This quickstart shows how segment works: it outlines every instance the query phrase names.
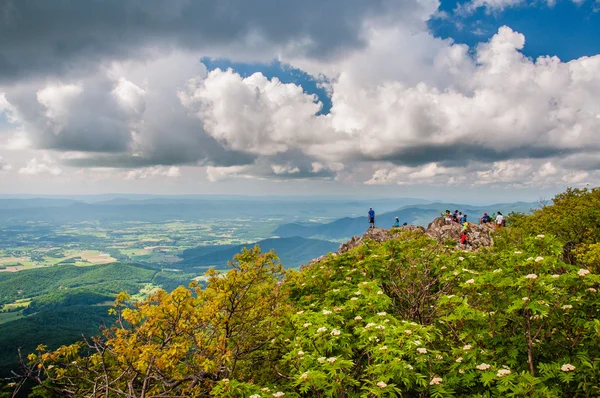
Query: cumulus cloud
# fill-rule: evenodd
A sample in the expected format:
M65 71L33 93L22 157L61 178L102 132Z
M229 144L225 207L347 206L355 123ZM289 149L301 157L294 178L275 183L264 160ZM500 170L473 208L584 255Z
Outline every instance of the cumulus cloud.
M33 175L48 174L54 176L58 176L62 174L62 171L59 167L47 160L38 161L38 158L32 158L31 160L27 161L26 165L18 170L19 174L28 175Z
M155 177L164 177L175 178L180 177L181 173L179 168L174 166L168 167L164 167L157 166L153 167L150 167L132 170L128 171L125 176L126 179L143 179Z
M0 172L4 171L8 171L8 170L12 169L12 166L5 161L1 155L0 158Z

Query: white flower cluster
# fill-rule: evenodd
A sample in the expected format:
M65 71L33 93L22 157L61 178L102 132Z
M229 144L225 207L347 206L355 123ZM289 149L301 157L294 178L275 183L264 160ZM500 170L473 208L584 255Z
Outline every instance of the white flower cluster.
M571 309L574 307L571 305L563 305L561 308L564 310Z
M509 374L512 372L508 369L499 369L497 373L497 377L501 377Z
M262 397L258 394L252 394L254 395L250 395L249 398L260 398Z
M385 312L380 312L376 314L379 316L385 316L388 314Z
M325 315L331 314L333 312L329 310L324 310L321 312Z
M538 276L535 274L529 274L524 277L527 279L537 279Z
M305 328L312 326L312 323L304 323L303 326Z
M361 292L359 291L357 291L353 294L357 296L361 295Z
M378 349L381 350L384 351L382 350L387 350L388 347L387 346L383 346Z
M353 301L357 301L358 299L358 297L353 297L349 300Z
M299 356L303 356L304 354L304 352L302 351L298 351L297 355Z
M321 327L317 329L317 333L322 333L327 331L327 328L325 327Z
M331 358L327 358L327 361L330 363L334 363L337 359L334 357L329 357Z
M476 369L481 370L486 370L490 368L491 366L491 365L484 363L481 364L476 366Z
M381 388L382 389L386 388L387 386L387 384L385 382L381 381L377 383L377 386Z
M540 256L539 256L535 258L535 262L540 262L544 260L544 258Z
M286 394L280 391L275 393L274 392L273 397L281 397L285 395Z
M331 333L332 336L339 336L341 333L341 331L336 329L333 329Z
M461 357L457 358L455 362L458 363L460 363L464 360L462 359L464 358Z
M353 319L356 320L361 320L364 319L360 316L357 316Z
M324 363L326 361L326 357L320 357L316 359L318 360L317 361L320 363Z
M465 283L469 284L473 284L475 281L474 279L470 279L465 282Z
M304 380L305 379L308 377L308 371L304 372L300 377L300 379Z
M567 372L572 371L576 369L576 367L570 364L565 364L561 366L561 370L564 372Z
M435 377L430 381L430 385L438 385L442 383L443 379L439 377Z
M417 347L417 352L419 352L421 354L425 354L427 353L427 349L422 347L418 348Z
M382 291L378 291L377 294L378 295L383 295L383 292Z
M578 273L579 276L584 276L589 274L590 272L589 270L585 269L584 270L583 268L579 270Z
M545 236L546 235L541 234L537 235L537 238L542 239L546 238L545 237Z

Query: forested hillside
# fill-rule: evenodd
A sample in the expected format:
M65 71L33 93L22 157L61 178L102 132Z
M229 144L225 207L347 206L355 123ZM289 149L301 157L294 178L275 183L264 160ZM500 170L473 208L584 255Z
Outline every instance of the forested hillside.
M342 254L333 254L298 271L284 270L273 254L261 254L258 247L238 254L230 272L209 271L207 286L181 287L169 294L161 290L143 302L132 303L126 294L119 295L112 313L115 324L94 340L50 350L41 344L11 386L18 389L25 380L35 380L39 395L62 397L100 396L159 397L380 397L594 397L600 395L600 328L598 290L600 286L600 190L570 190L556 197L553 202L529 215L512 214L507 227L495 232L493 248L467 252L455 249L456 242L438 242L420 231L398 230L398 237L379 243L370 240Z
M289 237L291 238L269 239L263 240L257 243L264 251L274 250L277 254L282 264L289 268L293 268L307 263L312 259L336 250L339 245L333 242L314 239L309 239L298 237ZM216 246L199 247L186 250L182 253L183 260L177 263L177 267L181 268L203 266L207 267L211 266L217 269L221 269L226 268L228 262L245 247L253 245L230 245L220 249Z

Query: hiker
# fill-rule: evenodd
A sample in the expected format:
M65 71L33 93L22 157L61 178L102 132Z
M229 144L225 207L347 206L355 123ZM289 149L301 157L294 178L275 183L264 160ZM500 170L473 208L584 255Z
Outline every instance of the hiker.
M444 219L446 224L450 224L453 220L453 218L449 210L446 210L445 214L441 214L441 215Z
M467 216L465 213L460 219L460 224L463 225L467 222Z
M480 224L485 224L490 222L491 220L491 219L487 212L484 212L484 214L482 218L480 220Z
M466 215L464 221L462 225L463 226L462 231L463 233L467 233L467 232L469 228L469 224L466 220Z
M458 210L454 210L456 211L454 212L452 217L454 222L458 222L459 220L459 212Z
M371 207L368 213L369 223L370 224L369 228L371 229L375 228L375 213L373 209Z
M463 231L460 239L460 243L463 245L467 245L472 247L472 243L469 241L467 233L464 229Z
M496 222L496 229L497 229L504 226L505 224L504 218L501 212L498 211L497 213Z
M399 217L395 217L395 221L393 227L400 227Z

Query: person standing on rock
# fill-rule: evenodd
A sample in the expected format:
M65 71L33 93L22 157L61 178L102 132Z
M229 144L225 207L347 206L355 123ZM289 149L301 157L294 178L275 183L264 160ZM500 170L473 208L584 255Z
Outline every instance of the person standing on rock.
M369 227L370 229L375 228L375 213L373 209L371 207L368 213L369 223Z
M496 230L504 225L504 218L501 212L498 211L497 213L496 222Z
M395 221L393 227L400 227L399 217L395 217Z

